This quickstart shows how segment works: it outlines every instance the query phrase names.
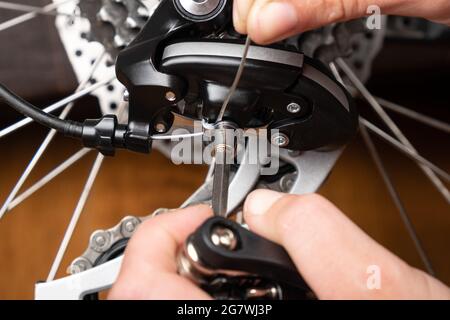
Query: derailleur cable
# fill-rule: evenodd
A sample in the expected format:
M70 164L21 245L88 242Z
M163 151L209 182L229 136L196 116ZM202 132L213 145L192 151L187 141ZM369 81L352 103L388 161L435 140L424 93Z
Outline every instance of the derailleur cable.
M72 138L81 139L86 147L95 148L105 155L114 155L114 151L116 147L125 147L120 142L126 132L126 125L119 125L116 115L106 115L99 119L87 119L83 123L75 121L61 119L53 115L42 110L26 101L2 84L0 84L0 99L5 101L11 107L25 116L30 118L42 125L55 130L64 135Z
M2 84L0 84L0 98L17 111L30 118L42 125L54 129L68 137L78 138L82 138L83 134L83 124L75 121L61 119L51 114L45 112L23 99Z

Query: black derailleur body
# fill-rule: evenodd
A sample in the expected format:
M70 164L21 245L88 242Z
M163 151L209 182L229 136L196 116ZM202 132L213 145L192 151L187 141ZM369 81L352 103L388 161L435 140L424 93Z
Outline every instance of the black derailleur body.
M173 125L174 113L196 120L204 120L210 123L215 123L240 63L244 48L243 39L213 39L231 26L231 0L208 0L201 3L194 0L163 0L143 29L131 44L119 54L116 64L116 76L126 87L129 94L129 119L126 129L117 130L114 139L115 146L146 153L151 151L151 136L157 133L156 125L161 124L168 130ZM282 45L266 47L251 45L244 72L223 118L237 124L241 128L260 128L275 129L288 137L289 143L282 147L293 150L308 150L341 145L349 141L356 131L358 115L350 95L324 65Z

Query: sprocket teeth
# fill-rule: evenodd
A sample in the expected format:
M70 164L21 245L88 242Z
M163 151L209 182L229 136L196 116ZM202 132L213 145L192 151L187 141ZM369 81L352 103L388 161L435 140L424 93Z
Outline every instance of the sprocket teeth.
M116 34L114 37L114 47L118 48L122 48L126 46L127 43L125 39L123 39L120 35Z
M150 16L150 10L139 0L81 0L79 5L83 15L88 19L91 25L91 31L87 38L90 40L100 42L105 47L107 51L113 59L117 56L118 52L129 44L143 27Z
M129 29L134 29L139 28L139 23L132 17L128 16L125 22L126 27L131 28Z
M109 18L109 15L107 11L103 6L98 13L97 15L97 19L103 22L108 22Z
M139 7L137 11L137 13L139 16L141 18L145 20L146 20L150 17L150 13L147 8L143 7Z

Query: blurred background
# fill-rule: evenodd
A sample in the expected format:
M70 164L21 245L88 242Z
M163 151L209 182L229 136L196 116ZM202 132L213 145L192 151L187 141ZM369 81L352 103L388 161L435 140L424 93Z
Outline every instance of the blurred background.
M207 168L200 166L176 166L156 151L149 156L118 151L117 157L105 159L58 275L64 277L66 268L74 258L82 254L93 231L112 227L127 215L145 216L159 208L177 208L203 181ZM94 151L6 215L0 222L0 299L33 299L34 282L45 279L95 157ZM450 123L450 42L448 36L432 39L397 39L393 37L386 40L383 49L376 59L368 86L377 95L446 122ZM380 176L359 134L350 144L320 192L338 206L356 223L371 236L410 264L423 269L420 259ZM0 33L0 81L34 104L45 107L76 90L77 82L54 25L54 18L42 16ZM450 286L450 207L413 162L378 139L373 138L395 183L440 280ZM25 128L0 140L0 204L4 201L48 131L34 123ZM424 156L450 172L450 142L449 135L392 113L393 118ZM31 175L23 190L80 148L79 142L58 136ZM96 99L88 96L77 103L69 118L78 119L99 116ZM5 105L0 105L0 130L22 118ZM380 126L363 101L359 101L360 111ZM0 9L0 22L10 19L19 13ZM12 2L45 5L48 1L23 1Z

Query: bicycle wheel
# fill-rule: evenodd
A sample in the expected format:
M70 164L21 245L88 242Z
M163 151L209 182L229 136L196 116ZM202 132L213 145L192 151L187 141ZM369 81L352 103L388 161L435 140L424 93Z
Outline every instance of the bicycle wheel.
M371 137L376 135L415 162L444 200L439 200L435 210L448 211L450 196L446 186L450 177L447 172L421 155L387 112L395 112L441 131L443 135L450 133L450 126L444 121L438 120L372 95L364 83L369 77L373 60L382 46L385 30L369 32L361 27L361 21L324 27L288 40L284 45L292 46L327 64L337 79L342 81L354 95L364 99L370 108L360 121L360 132L390 194L425 269L431 274L435 273L407 211ZM63 110L59 116L66 118L77 100L91 94L97 98L101 113L127 118L126 93L123 86L116 80L113 61L119 52L133 40L158 5L158 1L82 1L55 1L42 8L9 4L7 9L27 11L23 15L0 24L0 31L14 33L13 27L35 18L45 16L47 20L55 20L57 29L79 85L73 94L45 108L48 113ZM286 152L281 154L282 165L286 167L281 173L268 179L244 166L235 169L234 180L231 184L232 208L239 212L239 207L246 195L255 188L263 187L286 192L299 193L315 192L320 188L339 158L343 150L339 149L326 152L309 151L304 153ZM145 218L126 217L117 226L105 231L95 232L91 237L88 249L70 265L72 275L87 275L86 270L101 272L100 266L118 257L138 224ZM55 136L57 131L52 130L47 135L23 173L8 195L0 211L0 217L10 211L88 154L90 150L83 148L73 154L27 188L23 187ZM95 159L47 279L47 283L51 284L57 273L70 240L104 160L103 154L98 154ZM211 176L209 173L204 183L185 203L201 202L210 200ZM29 123L31 119L25 119L7 126L0 131L0 137L4 138ZM169 156L175 144L163 141L155 143L154 148ZM52 289L50 284L43 297L61 296L63 288ZM237 35L227 31L214 35L220 39L237 39ZM83 288L83 295L78 292L69 292L67 297L81 297L92 292L92 288ZM113 282L114 271L101 284L92 283L94 289ZM375 118L367 121L373 111L381 120L380 124L374 124ZM189 128L188 124L179 122L178 127ZM446 28L436 33L445 37ZM170 133L165 127L160 131ZM391 23L398 18L389 18Z

